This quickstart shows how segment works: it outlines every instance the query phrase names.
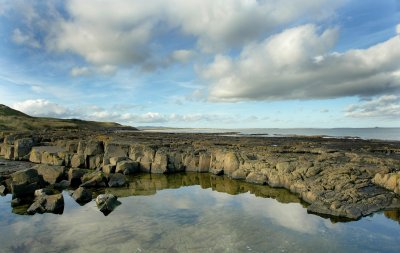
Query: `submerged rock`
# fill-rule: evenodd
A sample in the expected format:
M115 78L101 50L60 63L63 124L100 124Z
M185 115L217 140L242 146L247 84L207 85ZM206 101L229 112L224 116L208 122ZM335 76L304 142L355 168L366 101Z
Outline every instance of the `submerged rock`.
M99 194L96 199L96 203L100 211L106 216L112 212L115 208L121 204L122 203L117 200L117 197L111 194Z

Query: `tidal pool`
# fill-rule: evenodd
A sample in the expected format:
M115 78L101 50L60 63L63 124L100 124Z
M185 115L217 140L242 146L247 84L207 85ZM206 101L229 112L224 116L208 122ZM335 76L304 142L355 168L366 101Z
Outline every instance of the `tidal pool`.
M65 208L62 215L52 214L21 215L18 209L13 210L10 204L11 194L0 198L0 252L400 252L400 237L399 210L381 212L357 221L345 222L336 221L309 214L299 199L286 190L254 185L208 174L187 173L170 175L138 175L130 178L130 187L98 190L100 192L109 192L117 196L122 204L107 216L100 212L93 201L81 206L70 197L68 191L64 191Z

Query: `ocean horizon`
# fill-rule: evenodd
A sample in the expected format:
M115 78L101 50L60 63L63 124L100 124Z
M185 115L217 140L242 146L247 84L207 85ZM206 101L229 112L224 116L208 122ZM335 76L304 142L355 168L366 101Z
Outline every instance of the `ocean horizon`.
M363 128L186 128L164 127L159 127L147 126L145 127L138 127L138 129L145 131L172 133L216 133L233 135L238 136L247 136L270 137L280 137L303 136L321 136L327 138L340 138L357 139L374 140L372 139L381 140L385 140L400 141L400 127L385 127Z

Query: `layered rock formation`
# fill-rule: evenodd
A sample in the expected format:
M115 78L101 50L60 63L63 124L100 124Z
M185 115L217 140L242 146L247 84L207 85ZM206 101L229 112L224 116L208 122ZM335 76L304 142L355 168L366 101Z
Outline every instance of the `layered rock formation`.
M32 162L48 166L35 169L47 184L56 184L68 179L68 184L87 188L125 185L124 178L114 173L127 175L143 172L155 174L183 172L209 172L216 175L222 175L239 180L244 180L250 183L285 188L296 194L309 204L308 211L316 213L355 219L382 209L400 206L398 193L400 164L400 142L369 141L350 139L325 139L321 137L297 137L285 138L233 137L210 134L169 134L141 132L129 132L109 133L90 131L55 131L43 133L17 134L4 134L0 137L3 142L0 146L0 154L8 159L23 160L28 159ZM3 179L3 185L8 186Z

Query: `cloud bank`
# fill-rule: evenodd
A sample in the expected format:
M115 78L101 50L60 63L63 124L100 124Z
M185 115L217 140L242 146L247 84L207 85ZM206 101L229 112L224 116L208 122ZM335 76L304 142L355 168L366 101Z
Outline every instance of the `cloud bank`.
M210 82L210 100L217 101L264 100L306 99L332 98L350 96L366 97L381 94L389 94L400 90L400 35L366 49L350 50L343 53L329 52L338 37L338 29L328 29L321 32L315 25L309 24L288 29L261 42L248 45L243 49L238 57L234 57L227 55L217 55L212 63L205 67L201 74Z

